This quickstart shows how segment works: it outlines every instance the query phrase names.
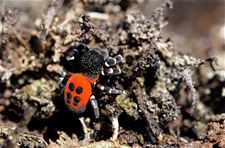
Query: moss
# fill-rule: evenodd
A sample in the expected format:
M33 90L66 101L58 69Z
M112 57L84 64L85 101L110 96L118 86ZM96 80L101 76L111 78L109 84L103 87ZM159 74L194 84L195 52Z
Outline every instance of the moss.
M119 95L115 98L115 99L118 106L124 110L128 115L134 117L136 119L138 119L139 116L138 111L138 107L136 103L131 100L131 98L129 98L127 93L123 93Z

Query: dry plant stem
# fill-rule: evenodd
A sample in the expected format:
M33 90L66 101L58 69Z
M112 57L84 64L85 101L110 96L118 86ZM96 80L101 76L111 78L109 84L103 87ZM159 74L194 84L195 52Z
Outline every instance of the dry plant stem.
M191 108L191 113L193 113L196 107L196 96L195 92L196 94L196 88L195 90L193 83L191 75L192 77L192 71L190 69L186 69L182 72L183 78L184 80L191 93L192 105L191 103L192 110Z
M113 140L117 140L118 135L119 131L119 125L118 116L113 116L110 118L112 123L113 134L111 138L111 140L115 141Z

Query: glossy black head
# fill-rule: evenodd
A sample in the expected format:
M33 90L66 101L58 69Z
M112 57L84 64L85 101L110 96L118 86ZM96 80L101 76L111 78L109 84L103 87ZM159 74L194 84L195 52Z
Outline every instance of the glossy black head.
M102 67L104 63L104 57L100 51L98 50L100 49L92 49L88 48L85 44L80 44L80 45L75 47L71 47L66 55L65 60L65 66L68 70L72 72L76 72L83 73L91 77L95 77L96 75L100 74ZM69 68L68 66L69 64Z

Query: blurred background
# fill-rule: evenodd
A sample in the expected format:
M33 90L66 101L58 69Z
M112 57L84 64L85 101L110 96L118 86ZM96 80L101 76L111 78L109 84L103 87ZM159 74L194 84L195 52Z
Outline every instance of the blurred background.
M213 56L219 51L225 51L225 0L174 0L174 5L173 9L169 10L167 15L169 23L167 27L165 27L166 36L171 38L176 48L176 50L189 53L198 57L205 58L209 56ZM157 7L163 1L151 0L153 1L148 0L147 3L143 6L145 15L150 15L149 12L151 13L153 9ZM225 55L223 52L223 54L225 59Z
M206 58L210 56L216 56L220 61L222 67L225 69L225 63L222 58L225 58L225 0L174 0L174 8L168 11L167 13L169 23L167 27L164 28L164 37L169 38L174 42L175 50L179 51L183 53L188 53L194 56L201 58ZM46 9L47 5L51 0L2 0L6 7L15 8L19 9L19 11L24 13L23 17L19 17L19 24L28 27L33 27L35 18L40 17L42 12ZM161 4L164 0L137 0L141 2L138 6L143 13L147 16L151 16L151 15L155 8ZM65 0L67 3L71 0ZM31 23L26 23L30 21ZM87 1L89 0L82 0Z

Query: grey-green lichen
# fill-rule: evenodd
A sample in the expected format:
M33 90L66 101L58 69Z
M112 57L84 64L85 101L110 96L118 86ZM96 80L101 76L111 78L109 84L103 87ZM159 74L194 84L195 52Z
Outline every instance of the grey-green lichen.
M127 93L125 92L123 93L122 93L115 98L117 105L123 109L128 115L134 117L136 120L139 116L138 111L138 107L136 103L129 98Z
M10 140L16 141L14 142L16 143L11 143L10 146L14 147L18 147L16 146L23 148L25 147L30 148L47 148L48 145L46 141L39 135L33 133L21 131L20 132L16 131L16 127L14 127L0 126L0 145L3 146L7 147L7 145L4 145L1 141L2 139L7 140L5 139L15 138Z
M50 117L55 110L55 107L52 101L53 98L55 94L54 92L57 87L58 84L54 81L49 79L50 80L48 80L44 78L40 78L42 79L32 81L31 84L26 85L18 90L17 88L13 94L14 98L12 99L12 103L16 106L20 108L24 109L25 105L29 104L30 105L38 109L35 114L34 116L41 119Z

